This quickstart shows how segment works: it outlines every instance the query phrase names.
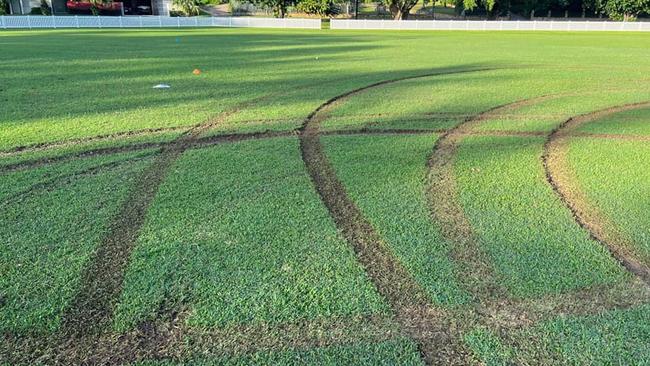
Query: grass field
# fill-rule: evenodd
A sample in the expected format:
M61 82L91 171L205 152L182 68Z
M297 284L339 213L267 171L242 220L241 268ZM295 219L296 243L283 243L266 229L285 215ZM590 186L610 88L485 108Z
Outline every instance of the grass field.
M650 340L650 144L650 35L638 33L414 32L317 31L246 29L192 29L184 30L65 30L0 32L0 285L0 364L246 365L251 364L445 365L650 364ZM151 88L161 82L172 86L165 91Z

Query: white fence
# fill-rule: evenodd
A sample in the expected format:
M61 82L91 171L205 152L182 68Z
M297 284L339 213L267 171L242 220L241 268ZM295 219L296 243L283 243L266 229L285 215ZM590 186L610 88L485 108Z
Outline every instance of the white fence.
M600 21L596 22L588 21L484 21L440 20L406 20L402 21L386 20L354 20L332 19L330 25L330 29L355 29L378 30L382 29L397 30L465 30L484 31L505 30L512 31L521 30L532 31L536 30L553 31L650 31L650 22L614 22Z
M321 19L309 19L287 18L280 19L274 18L230 17L179 17L157 16L38 16L0 16L0 29L6 29L25 28L29 29L40 28L153 28L210 27L243 27L266 28L294 28L321 29Z

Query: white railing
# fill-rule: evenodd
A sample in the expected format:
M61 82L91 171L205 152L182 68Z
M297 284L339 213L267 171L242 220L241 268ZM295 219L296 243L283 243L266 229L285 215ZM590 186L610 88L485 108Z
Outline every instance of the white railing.
M70 28L163 28L168 27L172 28L191 27L242 27L265 28L294 28L321 29L321 19L275 18L231 17L179 17L157 16L0 16L0 29Z
M549 31L650 31L650 22L572 21L483 21L441 20L405 20L401 21L387 20L357 20L331 19L330 29L355 29L378 30L382 29L395 30L464 30L485 31L502 30L515 31L519 30L532 31L540 30Z

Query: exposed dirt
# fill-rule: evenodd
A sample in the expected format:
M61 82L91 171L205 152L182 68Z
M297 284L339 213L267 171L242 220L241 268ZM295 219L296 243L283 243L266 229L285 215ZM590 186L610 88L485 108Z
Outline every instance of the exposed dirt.
M339 229L353 248L359 261L379 292L389 303L395 315L396 320L406 334L417 342L423 359L429 364L467 364L472 357L462 344L458 334L451 325L450 318L443 310L432 307L425 292L402 265L347 194L345 187L337 178L335 170L327 158L320 141L319 124L328 116L328 112L344 99L375 87L404 80L396 79L373 84L343 94L328 100L307 117L301 130L300 143L303 160L317 191Z
M478 133L473 130L486 120L523 106L530 105L548 99L548 97L539 97L516 102L497 107L470 118L444 133L437 141L428 162L427 183L427 190L426 194L434 221L439 227L444 237L451 245L450 255L453 259L458 270L457 279L463 286L477 301L484 302L490 299L503 298L508 296L506 289L501 286L499 280L491 267L491 260L482 249L460 204L456 184L455 174L453 169L454 159L460 142L468 135ZM490 131L485 133L502 135L497 131ZM512 131L503 131L509 134Z
M611 114L650 106L650 102L645 102L609 108L569 119L556 128L549 136L544 146L544 152L542 158L547 180L564 204L569 208L578 224L590 233L593 238L604 245L611 253L626 269L639 277L650 286L650 269L635 253L634 246L625 235L620 232L607 216L596 207L592 205L581 188L579 182L569 164L567 158L570 134L586 123Z
M368 342L374 343L396 338L402 335L394 321L388 317L381 316L317 319L288 323L275 324L235 325L223 328L190 327L185 324L186 312L167 321L156 321L143 323L134 330L123 333L104 332L94 337L79 337L57 338L53 335L47 336L13 335L5 334L0 345L0 359L11 364L33 364L37 363L56 365L121 365L144 360L159 359L168 359L178 361L186 361L200 357L239 356L260 351L296 350ZM52 348L52 344L58 344L58 348Z

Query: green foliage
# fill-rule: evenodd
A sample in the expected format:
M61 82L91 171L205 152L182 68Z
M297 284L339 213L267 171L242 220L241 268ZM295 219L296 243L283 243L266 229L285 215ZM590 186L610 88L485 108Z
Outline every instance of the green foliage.
M199 0L173 0L173 4L180 9L181 12L186 16L194 16L199 15L200 11L199 4L200 4Z
M407 19L409 15L410 10L417 4L419 0L385 0L385 3L388 7L394 19L403 20Z
M9 0L0 0L0 15L5 15L9 13Z
M297 5L297 7L299 10L309 14L314 14L322 16L329 16L337 14L337 9L333 0L300 0Z
M650 0L607 0L607 1L604 7L610 18L615 20L632 21L636 19L638 15L644 12L650 12Z
M257 6L269 8L273 10L274 16L279 18L283 18L287 15L288 7L296 5L297 1L295 0L252 0L252 3Z

